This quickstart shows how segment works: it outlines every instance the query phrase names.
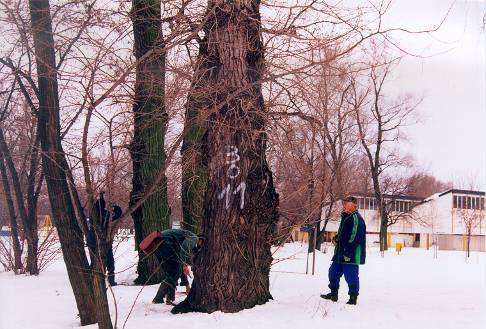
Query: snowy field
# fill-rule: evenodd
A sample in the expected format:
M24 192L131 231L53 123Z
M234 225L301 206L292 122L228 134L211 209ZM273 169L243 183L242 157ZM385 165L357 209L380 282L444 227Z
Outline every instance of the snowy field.
M124 271L115 277L120 285L113 288L117 306L116 311L111 297L111 309L114 323L120 328L179 328L184 329L279 328L343 328L404 329L414 328L461 329L486 328L486 253L474 253L466 263L463 252L438 251L438 259L434 259L432 251L405 248L399 256L392 249L382 259L377 249L368 248L367 264L360 267L361 292L357 306L345 305L347 298L347 287L343 278L341 282L340 298L338 304L323 300L318 296L327 290L327 271L332 250L325 254L318 252L316 259L316 275L305 275L306 246L299 243L289 244L275 252L276 264L272 267L271 280L271 290L274 300L264 305L235 314L224 313L172 315L168 305L155 305L150 303L156 292L157 286L138 287L129 285L135 277L135 254L131 243L123 242L116 249L117 272ZM68 281L63 262L59 260L37 277L15 276L10 273L0 273L0 329L10 329L42 328L49 329L79 327L74 299ZM177 294L177 302L185 297L181 294ZM96 325L83 328L96 328ZM133 305L131 315L127 318Z

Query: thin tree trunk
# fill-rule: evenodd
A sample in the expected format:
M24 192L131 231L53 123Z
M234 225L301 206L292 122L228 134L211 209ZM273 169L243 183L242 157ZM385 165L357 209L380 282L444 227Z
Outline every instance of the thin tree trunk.
M0 148L11 176L17 207L23 226L23 231L27 240L28 253L26 270L32 275L38 275L37 256L38 237L36 216L33 217L28 215L24 202L24 195L22 191L20 179L6 142L5 136L2 128L0 128Z
M31 241L27 240L28 247L27 250L27 258L26 262L27 270L30 274L35 275L39 274L38 266L38 238L36 239Z
M261 37L261 27L258 1L246 1L210 0L207 13L209 17L205 29L208 55L216 65L212 67L208 83L212 103L204 111L216 111L210 114L206 133L203 139L204 160L208 168L208 183L205 195L203 223L201 229L205 242L195 262L195 275L193 286L187 299L175 308L174 312L196 311L209 312L220 310L224 312L235 312L265 303L272 298L269 289L269 274L272 258L270 249L272 233L278 218L277 207L279 198L274 189L272 174L268 166L265 154L266 144L264 103L259 81L263 70L264 52Z
M95 232L96 251L91 259L93 294L95 300L98 326L99 329L112 329L113 327L110 315L108 301L106 291L107 290L105 277L105 267L108 244L107 230L105 220L109 220L109 218L101 218L102 214L97 212L97 208L93 207L94 203L93 194L91 190L90 192L89 204L91 211L90 216ZM91 189L91 181L88 182L89 189Z
M15 215L14 203L12 199L8 177L4 162L3 152L0 151L0 170L2 178L2 184L6 200L8 210L9 214L9 221L11 233L12 243L14 255L14 266L13 270L16 274L23 271L22 258L21 260L22 251L20 245L18 234L18 227Z
M72 287L82 325L92 324L97 322L90 271L84 248L83 235L77 223L75 213L70 195L66 174L69 169L61 143L60 133L59 100L53 35L49 0L30 0L29 4L37 68L39 96L38 129L42 150L42 164L48 191L54 225L56 226L70 283Z
M28 221L30 225L30 231L31 241L28 247L27 266L28 271L32 274L39 274L38 263L38 234L37 211L38 194L36 192L36 173L38 172L39 152L39 141L37 133L36 134L35 141L30 153L30 165L27 183L27 191L26 195L27 201L27 211ZM39 184L42 184L42 174L40 178Z
M312 128L311 151L309 167L308 188L309 192L308 199L308 209L307 213L308 213L307 219L313 228L309 236L309 245L308 252L312 252L315 250L316 246L317 237L315 233L316 232L315 228L317 227L320 218L316 220L315 217L313 203L315 186L314 163L314 152L315 134L315 130L313 126Z
M388 218L383 201L383 197L380 186L379 181L379 175L373 171L377 171L376 166L372 170L372 177L373 185L375 200L377 203L378 214L380 217L380 233L379 231L380 251L383 252L388 250L387 232L388 228Z
M97 320L99 329L112 329L113 327L110 315L109 308L106 291L107 290L105 277L104 266L104 261L98 259L102 254L106 256L106 248L103 253L100 251L92 264L93 268L93 294L95 297L95 301L97 312Z
M388 250L388 234L387 236L388 230L388 226L382 218L382 223L380 227L380 251L384 251Z
M134 135L130 150L133 167L132 189L130 204L135 204L143 194L146 188L152 183L155 176L164 166L166 156L164 146L165 135L168 118L165 108L165 53L154 52L153 56L138 64L136 70L135 97L133 109L134 117ZM146 258L142 250L138 249L139 243L149 234L153 231L159 231L169 228L169 210L167 200L167 181L164 177L157 192L153 194L136 210L132 213L135 231L135 240L139 255L139 260L137 269L138 277L135 282L139 284L158 283L162 278L162 274L158 269L158 263L154 256ZM134 33L134 55L137 60L153 48L163 49L164 45L161 23L161 0L132 0L132 17ZM157 274L152 275L156 270Z
M84 235L87 236L88 230L86 218L77 189L76 188L74 178L71 171L66 172L68 182L68 186L73 204L78 224Z

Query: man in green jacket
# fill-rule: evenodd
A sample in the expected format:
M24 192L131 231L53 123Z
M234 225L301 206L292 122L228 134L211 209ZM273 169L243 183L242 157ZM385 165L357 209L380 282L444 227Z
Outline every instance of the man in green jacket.
M331 265L329 269L329 283L330 293L321 295L322 298L331 300L335 302L338 300L339 281L343 274L348 285L350 298L347 304L356 305L359 292L359 265L365 264L366 252L366 226L363 219L357 210L357 198L350 196L343 200L343 211L341 216L341 220L337 234L333 239L335 246L334 254Z
M152 303L163 303L166 297L166 303L171 304L175 298L175 291L179 278L184 274L184 270L188 265L192 264L192 259L199 249L202 241L198 236L189 231L181 229L171 229L160 232L159 237L163 240L154 252L154 254L159 262L165 274L160 286Z

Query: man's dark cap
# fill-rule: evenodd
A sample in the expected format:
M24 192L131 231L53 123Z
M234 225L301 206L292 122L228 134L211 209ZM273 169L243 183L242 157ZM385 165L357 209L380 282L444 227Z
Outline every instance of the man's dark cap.
M348 196L344 198L343 201L347 202L351 202L355 204L357 204L357 198L353 196Z

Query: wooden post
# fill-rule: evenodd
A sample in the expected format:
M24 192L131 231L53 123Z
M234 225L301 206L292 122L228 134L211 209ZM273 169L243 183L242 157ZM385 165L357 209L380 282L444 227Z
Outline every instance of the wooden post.
M312 275L314 275L315 271L315 260L316 250L317 232L317 221L314 226L314 231L313 246L313 258L312 271Z

